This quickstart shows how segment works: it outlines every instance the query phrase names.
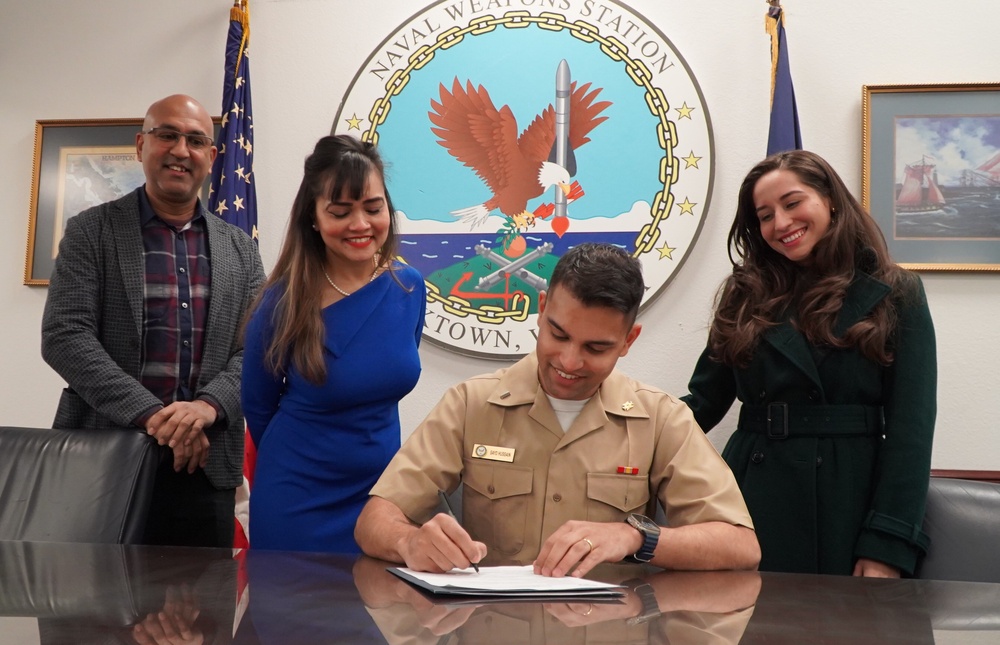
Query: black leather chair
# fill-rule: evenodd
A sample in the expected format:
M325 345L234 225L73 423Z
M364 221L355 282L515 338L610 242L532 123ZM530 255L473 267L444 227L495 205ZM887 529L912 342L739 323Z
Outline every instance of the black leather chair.
M1 427L0 432L0 540L25 540L55 542L82 542L128 544L140 542L143 535L160 454L156 441L139 430L62 430Z
M1000 559L997 555L997 547L1000 542L1000 484L978 481L931 477L923 529L931 539L928 552L916 569L916 577L928 579L1000 583Z

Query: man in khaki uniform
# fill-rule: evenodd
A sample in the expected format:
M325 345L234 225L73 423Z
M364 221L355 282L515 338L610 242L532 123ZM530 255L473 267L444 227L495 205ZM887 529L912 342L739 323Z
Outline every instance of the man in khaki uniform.
M625 356L642 329L635 321L644 288L639 261L611 245L583 244L565 254L555 268L548 292L540 294L537 350L508 369L469 380L449 390L389 464L357 522L355 536L363 551L375 557L403 563L414 570L445 571L483 561L533 563L537 574L582 576L598 563L628 559L676 569L738 569L755 568L761 556L752 523L731 471L699 428L686 404L659 390L632 380L615 370L617 358ZM447 514L436 514L439 491L452 491L463 483L463 526ZM658 501L666 511L667 525L661 528L652 522Z

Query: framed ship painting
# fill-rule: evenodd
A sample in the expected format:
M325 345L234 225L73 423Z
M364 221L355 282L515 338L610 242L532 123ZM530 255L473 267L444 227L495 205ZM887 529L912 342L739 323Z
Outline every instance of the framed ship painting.
M881 227L894 261L909 269L929 271L1000 271L1000 83L931 85L864 85L863 90L863 158L862 203Z

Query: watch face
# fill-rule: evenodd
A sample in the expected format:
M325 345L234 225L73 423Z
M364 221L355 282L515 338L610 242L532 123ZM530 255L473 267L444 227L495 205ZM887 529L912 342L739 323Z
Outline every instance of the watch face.
M659 526L649 518L642 515L633 513L628 516L628 522L637 529L641 531L659 531Z

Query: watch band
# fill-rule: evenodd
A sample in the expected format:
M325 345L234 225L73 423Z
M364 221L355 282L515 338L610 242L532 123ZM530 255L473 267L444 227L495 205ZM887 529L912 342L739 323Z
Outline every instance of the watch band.
M625 561L636 563L647 563L652 560L659 538L660 532L660 528L650 519L640 515L632 514L624 521L641 533L643 538L643 542L639 550L630 556L626 556ZM648 528L643 525L650 525Z
M659 536L659 532L645 531L644 530L643 535L644 540L640 550L635 553L634 556L639 562L647 563L652 560Z
M647 622L661 615L662 613L657 602L654 590L651 585L640 579L632 579L622 584L631 588L637 594L642 604L642 610L640 614L626 620L626 625L633 626Z

